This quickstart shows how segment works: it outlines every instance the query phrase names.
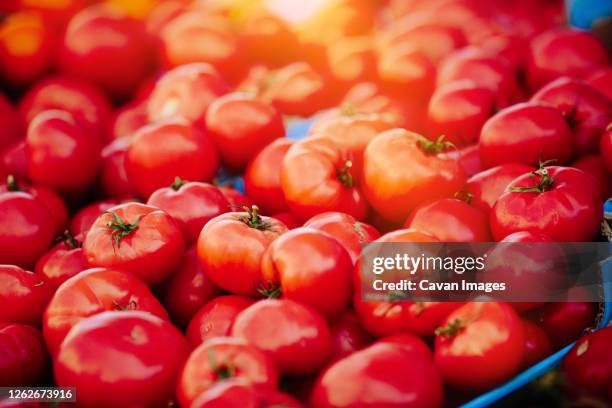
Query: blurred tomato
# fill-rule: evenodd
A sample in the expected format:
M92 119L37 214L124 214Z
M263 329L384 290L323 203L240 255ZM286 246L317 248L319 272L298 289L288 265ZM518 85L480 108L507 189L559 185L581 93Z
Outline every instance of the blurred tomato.
M249 408L272 407L295 408L302 408L301 404L288 394L261 385L253 384L243 379L237 378L229 379L217 383L209 389L199 394L191 405L192 408Z
M343 315L338 318L330 327L331 339L331 352L330 361L334 362L350 355L372 343L373 339L362 327L354 313L350 311L346 311ZM427 346L425 345L426 350L428 350Z
M535 324L527 320L522 320L524 334L525 346L522 367L530 367L552 354L553 351L551 343L544 330Z
M101 201L94 202L82 208L74 214L70 222L69 229L73 236L77 236L81 235L85 236L98 217L109 209L120 204L120 201L116 200L103 200Z
M0 310L0 321L8 323L21 323L36 326L40 325L42 314L53 293L53 289L49 282L43 277L14 265L0 265L0 302L3 306Z
M98 182L105 196L120 199L127 199L135 197L136 195L128 176L126 168L126 161L127 151L130 144L131 137L126 136L112 141L102 149L100 168L98 176Z
M66 280L86 269L85 262L83 256L81 237L73 237L69 231L66 231L61 241L56 244L36 262L35 273L46 278L50 285L55 289Z
M22 127L21 119L8 99L1 92L0 94L0 151L6 148L21 137Z
M39 330L27 325L10 323L0 323L0 347L3 351L0 355L0 386L5 387L24 387L37 385L41 380L48 364L48 359L43 340Z
M554 349L557 350L576 340L584 333L586 329L593 327L596 321L597 307L597 303L581 302L556 302L549 303L541 309L537 310L535 316L535 323L544 330L553 344Z

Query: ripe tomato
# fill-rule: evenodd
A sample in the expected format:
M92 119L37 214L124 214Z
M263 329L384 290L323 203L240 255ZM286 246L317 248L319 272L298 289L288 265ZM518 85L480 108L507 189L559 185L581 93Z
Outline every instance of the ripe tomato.
M577 342L567 354L564 359L561 368L564 377L567 382L567 389L569 393L578 396L597 398L604 402L609 400L612 383L612 360L609 350L609 346L612 342L612 327L607 327L592 333L588 334Z
M69 229L73 236L77 236L81 235L85 236L98 217L109 209L120 204L120 201L116 200L103 200L101 201L94 202L79 210L72 218L70 222Z
M608 170L601 156L593 154L594 155L585 155L570 165L590 175L596 180L598 188L601 194L601 198L602 202L606 201L609 197L612 197L612 176Z
M503 382L512 376L521 365L524 354L525 343L522 322L516 313L508 304L496 302L469 302L448 315L436 332L434 360L446 383L461 391L468 392L476 392L486 390Z
M331 338L331 348L330 361L334 362L343 358L355 352L364 348L372 343L373 339L363 328L360 324L355 314L351 311L347 311L333 323L330 328Z
M349 305L351 297L351 278L352 264L350 256L344 247L333 237L323 232L309 228L297 228L284 234L269 245L261 260L261 292L270 297L282 297L300 302L313 308L329 320L333 320ZM334 296L321 295L326 293Z
M37 275L44 276L54 290L69 278L86 269L85 263L83 255L81 236L73 237L69 231L65 231L61 241L55 245L37 261L34 270Z
M600 154L605 165L609 172L612 173L612 126L609 125L606 131L602 136L600 140L600 144L599 148L600 150Z
M43 311L47 305L53 293L53 289L44 277L36 275L17 266L9 265L0 265L0 304L4 306L0 310L0 321L8 323L21 323L36 326L40 324Z
M244 174L244 184L247 195L257 202L264 212L271 214L288 211L288 207L286 203L280 182L280 177L282 162L289 148L293 145L294 141L284 138L280 138L270 143L259 152L248 165Z
M228 336L236 316L242 311L254 303L254 299L242 296L232 295L216 297L204 305L193 317L190 322L186 332L187 339L193 347L213 338Z
M0 129L3 129L0 133L0 150L4 149L20 138L22 125L20 116L16 112L10 102L3 93L0 93Z
M121 199L128 199L136 197L136 193L129 179L126 168L126 161L127 151L130 144L131 138L126 136L115 140L104 147L101 152L101 160L98 181L101 189L106 197L111 197Z
M56 355L62 342L72 327L92 316L107 311L120 311L135 310L146 311L163 319L168 320L167 312L149 290L146 285L131 274L114 270L99 268L93 268L80 273L63 283L56 291L45 310L43 320L43 332L48 349L52 356Z
M0 153L0 175L4 180L8 175L12 175L21 180L28 180L28 167L25 143L25 137L15 142L10 145Z
M606 127L612 120L612 101L583 81L567 77L563 77L549 83L532 96L531 101L556 108L563 114L573 133L577 155L597 152L599 139Z
M586 302L556 302L554 303L549 303L541 309L537 310L535 317L536 324L543 328L551 341L555 350L562 348L580 337L586 329L591 327L595 324L597 311L597 304Z
M382 86L384 90L392 95L406 97L405 90L410 88L410 99L421 101L430 97L435 87L435 79L436 73L435 66L427 56L427 55L412 47L399 44L381 47L379 50L377 71Z
M331 349L331 341L329 328L323 318L312 309L297 302L287 299L268 299L258 301L241 312L236 318L231 331L231 335L245 340L270 356L281 374L296 375L305 375L317 373L328 360Z
M236 208L251 207L255 204L251 199L234 188L222 185L218 185L218 188L225 197L229 203L231 208Z
M426 342L422 338L412 334L406 333L401 333L384 337L377 340L375 344L391 344L402 348L408 351L420 354L429 358L433 360L433 355L432 351Z
M450 146L442 140L433 142L418 134L401 129L395 129L383 133L370 143L364 152L363 181L364 191L372 207L388 220L395 222L404 222L411 211L424 201L448 197L462 189L465 182L465 175L457 160L443 152Z
M252 408L271 407L294 408L302 408L303 406L292 397L287 394L281 392L261 385L253 384L240 378L234 378L232 379L223 381L216 384L209 389L199 394L199 395L190 406L192 408Z
M608 99L612 100L612 67L608 66L607 67L603 67L597 70L586 78L588 84L592 87L608 97Z
M13 264L28 267L33 266L37 259L44 254L52 243L56 226L48 209L42 202L30 194L23 192L5 192L0 194L0 264Z
M98 4L82 9L71 19L66 28L63 44L58 60L62 71L72 76L80 77L92 81L113 95L127 97L135 89L142 79L148 75L154 67L152 44L141 23L125 15L121 11L106 4ZM99 35L102 31L106 35Z
M180 66L166 72L155 84L147 105L149 120L154 121L171 118L181 117L202 127L207 109L214 100L229 91L228 85L222 79L217 72L211 65L204 63L193 63Z
M87 191L95 179L98 168L101 145L95 135L89 134L79 125L78 121L69 112L55 110L41 112L32 120L28 129L26 140L26 148L29 178L35 183L52 189L65 195L80 195Z
M527 320L522 320L524 335L524 341L525 339L523 360L521 366L526 368L531 366L542 360L552 354L553 351L551 343L544 330L537 325Z
M296 143L289 149L283 161L281 171L281 186L287 203L292 212L305 220L325 211L341 211L361 220L365 218L367 211L367 204L358 186L358 174L353 167L359 168L358 159L342 149L337 143L325 137L319 136L307 138ZM307 172L310 177L303 177Z
M135 100L125 104L113 112L110 120L109 121L109 138L113 140L129 136L145 125L149 123L149 119L147 109L147 99L143 100Z
M275 214L274 213L271 217L276 219L282 222L286 225L288 229L293 229L301 227L303 224L300 218L293 213L289 211Z
M442 242L491 242L491 236L487 214L482 211L461 200L453 198L445 198L427 204L423 204L416 208L406 221L405 227L428 233L434 236Z
M230 204L218 188L208 183L196 182L188 182L177 177L173 183L168 187L161 188L152 193L147 202L147 204L161 209L165 211L175 219L181 228L187 245L195 243L204 225L211 219L221 214L230 210Z
M197 242L197 251L201 267L205 270L207 275L215 284L231 293L248 296L257 296L261 279L261 268L262 258L266 249L274 240L287 231L286 226L279 221L269 217L259 216L257 207L253 205L252 209L245 208L246 212L231 212L215 217L204 226Z
M488 214L491 210L496 200L503 194L514 179L525 174L535 170L534 167L518 163L506 163L480 172L474 175L467 180L466 189L471 200L470 204Z
M328 67L335 86L342 90L346 90L360 81L371 81L376 80L377 76L376 55L372 39L366 36L358 37L344 37L326 47L326 54Z
M542 166L540 170L521 176L513 181L511 186L498 199L491 210L491 230L496 241L514 232L525 231L543 234L557 242L576 242L592 240L598 232L602 216L600 194L594 179L590 176L578 169L557 166L547 167ZM564 204L568 202L573 202L572 207Z
M165 285L164 294L164 304L167 308L173 320L181 327L186 327L189 322L198 310L214 298L222 293L220 289L211 282L200 266L197 258L196 247L192 246L186 251L178 268L171 276Z
M22 324L6 323L0 323L0 348L2 352L0 356L0 386L5 387L20 387L33 386L39 384L48 364L48 358L40 331L30 326Z
M406 349L398 345L382 343L373 345L336 362L324 371L317 380L311 399L311 406L315 408L334 407L338 406L355 408L362 407L442 407L444 393L442 381L430 357Z
M87 265L91 267L103 267L116 268L133 273L147 284L153 285L161 282L171 274L179 264L185 250L185 245L182 233L176 221L165 212L153 207L138 203L126 203L112 208L100 215L87 233L83 245L83 253Z
M458 161L466 176L470 177L482 171L483 169L481 165L480 159L479 148L478 144L474 144L463 148L456 151L452 151L448 152L450 157L455 157Z
M583 78L590 74L596 69L605 66L609 61L607 52L601 43L590 33L579 30L567 28L556 28L541 33L532 39L529 46L527 62L527 78L532 90L536 90L556 78L565 75L579 78Z
M180 368L188 354L188 346L181 333L168 322L148 313L135 311L126 311L121 313L105 312L85 320L72 329L62 344L54 364L54 372L57 385L62 387L71 386L78 390L79 405L85 407L108 406L151 406L168 403L173 399L174 387Z
M209 137L183 120L179 119L159 122L143 127L134 134L127 151L126 166L129 179L137 193L147 199L156 189L170 185L176 177L193 181L206 181L211 180L217 171L218 163L217 153L213 144Z
M350 256L353 263L355 263L361 252L362 246L380 237L379 232L371 225L357 221L353 216L339 212L326 212L313 217L304 223L304 227L313 228L324 232L330 235L334 238L346 249Z
M233 93L217 98L209 107L206 113L206 128L218 149L222 163L231 170L238 171L243 170L251 159L264 147L276 139L284 136L285 130L281 115L273 106L249 94L239 93Z
M514 162L535 166L540 162L554 159L557 164L567 163L574 151L574 140L566 121L560 111L552 107L539 105L532 103L521 103L502 110L488 120L483 127L479 143L481 160L483 167L487 168L505 163Z
M211 388L217 383L234 378L243 379L249 383L262 385L273 389L277 387L278 379L278 374L273 362L270 357L251 345L240 339L219 337L206 342L198 346L191 354L187 360L179 376L177 384L177 398L181 406L189 407L199 394Z

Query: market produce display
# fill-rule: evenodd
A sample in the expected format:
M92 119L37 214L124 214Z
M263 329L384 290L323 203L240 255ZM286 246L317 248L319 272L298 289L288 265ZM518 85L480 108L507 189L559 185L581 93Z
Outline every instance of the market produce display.
M604 204L612 195L612 56L602 39L568 25L563 0L480 1L476 0L9 0L0 2L0 390L0 406L243 408L302 407L324 408L455 407L495 389L558 351L567 352L560 367L551 372L545 393L535 385L510 396L546 405L603 407L612 404L612 327L601 328L604 297L587 301L518 301L412 300L392 291L383 300L366 298L370 277L363 274L368 244L491 244L485 276L510 283L529 278L563 286L573 262L566 261L563 243L605 242L612 234L604 215ZM42 402L33 396L8 394L19 387L74 390L73 401Z

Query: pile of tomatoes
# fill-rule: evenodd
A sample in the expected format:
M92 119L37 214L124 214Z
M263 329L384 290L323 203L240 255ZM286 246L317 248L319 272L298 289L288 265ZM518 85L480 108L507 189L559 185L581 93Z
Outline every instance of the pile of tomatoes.
M565 27L563 1L389 0L331 0L317 5L299 1L78 0L56 1L9 0L0 6L0 188L0 386L74 386L79 407L350 407L436 407L457 405L501 384L523 370L574 341L596 323L597 303L409 302L362 300L361 246L370 242L575 242L598 240L604 202L612 193L612 68L607 48L592 34ZM568 398L612 402L612 328L585 336L571 350L562 367ZM313 118L306 136L296 141L286 137L287 129L297 118ZM244 192L225 181L243 177ZM4 400L1 407L23 404Z

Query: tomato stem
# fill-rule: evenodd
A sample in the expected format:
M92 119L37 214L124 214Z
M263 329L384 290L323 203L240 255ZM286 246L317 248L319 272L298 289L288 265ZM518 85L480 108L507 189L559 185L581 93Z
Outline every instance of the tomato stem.
M344 165L344 167L340 169L337 173L337 176L340 181L345 187L350 188L354 186L354 181L352 176L350 172L351 167L352 168L353 164L351 160L345 160Z
M265 297L269 299L272 299L279 298L282 294L280 286L278 283L271 281L273 280L268 280L267 284L262 284L262 286L258 289L258 293Z
M471 204L473 199L473 194L467 190L465 188L454 193L454 198L461 200L468 204Z
M224 380L232 378L235 376L235 368L229 364L219 365L216 360L216 356L213 349L209 349L207 353L209 363L212 369L216 376L216 380Z
M179 176L175 176L175 178L173 182L170 186L173 190L177 191L183 186L189 182L186 180L181 179Z
M122 239L130 234L137 229L142 216L139 216L135 223L131 224L124 221L113 211L108 211L111 215L113 219L108 222L107 225L111 230L111 238L114 243L119 247Z
M75 249L81 247L81 246L80 242L76 240L69 230L65 230L63 234L63 240L71 249Z
M131 299L126 303L121 305L118 301L114 300L113 301L113 310L118 311L129 311L136 310L137 306L137 302Z
M451 148L455 148L455 146L452 142L445 140L445 135L441 135L434 141L431 140L421 135L418 140L419 148L429 155L433 155L441 153L446 150Z
M246 206L242 207L247 214L239 216L238 220L245 223L250 227L260 230L268 230L273 226L269 221L264 221L262 217L258 214L259 210L258 206L254 205L250 208Z
M341 106L341 112L343 116L352 117L357 115L358 111L356 107L350 103L348 102L343 102Z
M7 187L8 191L16 192L21 191L18 186L15 177L11 174L10 173L7 177Z
M447 338L451 338L455 335L462 329L465 327L466 323L465 321L457 318L450 322L445 326L436 328L434 332L436 336L442 335Z
M521 187L511 186L508 191L515 192L532 192L541 193L546 192L551 190L554 185L554 179L550 176L546 167L549 164L556 160L547 160L539 163L539 167L537 170L530 172L530 178L533 184L531 187Z

